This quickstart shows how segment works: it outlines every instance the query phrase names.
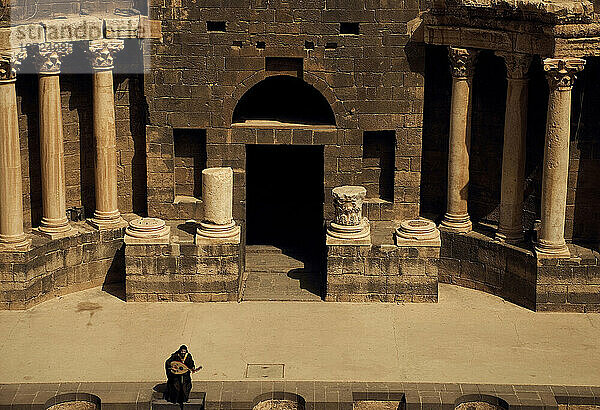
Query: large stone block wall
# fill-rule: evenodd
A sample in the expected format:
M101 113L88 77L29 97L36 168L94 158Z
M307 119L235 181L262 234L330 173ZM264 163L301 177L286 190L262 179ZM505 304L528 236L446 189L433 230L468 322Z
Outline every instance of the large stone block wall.
M131 244L125 247L126 273L126 301L143 302L174 301L181 302L237 301L241 274L240 255L240 246L227 244L219 245L196 245L189 243L173 243L161 245Z
M76 225L77 234L57 240L50 240L40 237L34 237L31 250L24 252L0 252L0 309L26 309L53 297L109 283L115 283L124 281L124 259L122 251L124 229L119 229L98 231L83 223Z
M531 251L495 242L486 235L474 232L467 234L456 234L442 231L442 243L439 270L439 281L479 290L499 296L513 303L532 309L536 309L536 259Z
M95 186L94 167L95 143L93 139L92 81L91 74L61 74L60 78L63 122L66 193L66 208L83 207L87 217L91 217L95 209ZM121 212L135 212L142 215L146 213L146 190L145 125L146 117L141 75L115 75L115 107L117 136L118 190L118 205ZM38 85L37 76L27 74L17 75L17 102L19 117L19 135L21 147L24 220L25 230L38 226L42 216L41 177L40 171ZM65 61L62 66L68 66L69 61ZM32 64L27 59L25 64Z
M567 259L542 259L537 262L537 298L536 310L543 311L578 312L600 312L600 253L578 246L570 246L571 258Z
M393 245L360 246L346 245L328 245L326 296L326 301L353 302L437 302L438 294L438 264L440 252L439 247L398 247Z
M351 3L316 1L265 2L255 0L199 2L184 0L179 3L152 3L151 18L163 21L163 43L153 43L149 50L153 70L145 77L151 127L148 131L148 200L149 214L166 219L179 218L186 214L183 204L174 204L173 128L207 129L207 166L232 166L236 174L234 218L244 219L243 199L245 195L245 144L325 144L325 204L330 204L330 191L334 186L361 183L363 131L391 130L396 132L396 171L394 177L394 201L390 214L398 220L417 216L421 162L421 143L424 49L422 44L411 40L410 21L417 17L420 9L417 1L398 3L360 1ZM337 131L327 141L312 140L302 129L295 141L290 130L261 130L260 135L247 141L230 128L234 107L244 93L264 78L281 72L269 70L264 59L268 57L288 57L302 59L302 78L326 98L335 115ZM343 21L360 23L360 35L340 35L340 25ZM226 22L226 32L207 31L206 21ZM326 219L331 213L330 205L325 206ZM315 48L305 48L305 42L313 43Z

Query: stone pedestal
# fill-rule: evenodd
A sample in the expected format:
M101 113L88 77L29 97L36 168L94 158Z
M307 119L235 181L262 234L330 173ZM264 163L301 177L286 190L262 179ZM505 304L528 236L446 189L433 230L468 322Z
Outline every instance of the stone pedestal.
M57 238L69 235L74 231L66 218L66 197L63 128L59 77L62 57L71 52L71 43L46 43L39 45L38 65L40 69L39 78L39 101L40 107L39 116L40 150L43 216L39 228L39 232L52 238Z
M538 257L569 257L569 251L565 242L564 235L569 157L569 151L571 100L571 91L578 71L582 70L586 60L574 58L565 59L547 59L543 60L550 91L549 96L544 155L542 182L541 215L541 223L535 247Z
M368 220L362 217L362 206L366 193L366 188L359 186L343 186L337 187L332 190L335 214L334 220L329 225L327 230L326 245L371 245L370 228Z
M523 227L522 223L526 146L528 91L528 82L527 73L532 57L527 55L499 53L504 59L506 63L508 84L505 114L503 154L502 163L501 197L499 221L499 227L496 235L496 239L510 243L516 243L523 240Z
M16 65L25 58L25 51L16 50L0 56L0 188L0 248L13 249L27 249L31 242L25 235L23 227L23 203L21 161L15 84L16 78Z
M219 167L217 168L207 168L202 171L202 190L204 209L204 216L197 229L196 236L196 244L231 243L239 243L241 238L241 232L240 227L236 225L232 215L233 187L233 170L229 167Z
M93 218L87 221L93 226L99 229L105 229L128 225L122 218L118 209L117 196L117 169L116 136L113 79L113 55L123 49L123 40L97 40L90 41L89 48L92 63L93 73L93 125L96 148L95 163L95 191L96 207Z
M130 221L125 231L124 241L126 245L166 244L169 244L170 236L170 227L166 225L162 219L156 218L139 218Z
M473 66L476 52L471 50L450 47L449 53L452 75L452 91L450 121L449 150L448 161L448 182L447 209L439 228L457 232L468 232L473 228L467 209L469 174L469 163L472 93Z
M440 233L434 222L423 218L419 218L417 219L411 219L402 221L399 228L396 229L394 237L396 245L401 247L410 246L433 246L440 247L441 245Z

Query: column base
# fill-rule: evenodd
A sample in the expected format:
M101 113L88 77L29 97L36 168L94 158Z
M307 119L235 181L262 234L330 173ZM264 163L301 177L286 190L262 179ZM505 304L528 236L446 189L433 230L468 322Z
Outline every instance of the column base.
M0 234L0 251L25 251L29 249L32 241L24 233L20 235L4 235Z
M359 225L341 225L331 221L327 229L326 240L326 245L371 245L370 226L367 218L363 218Z
M524 238L523 232L503 232L497 231L495 235L495 240L501 242L511 244L515 244L523 242Z
M199 245L220 244L239 244L241 241L241 228L235 224L235 220L230 223L225 225L212 224L207 222L198 222L199 225L196 231L195 239L195 243Z
M130 221L125 231L124 240L125 245L146 245L150 244L155 245L166 245L170 243L170 227L168 227L163 219L149 217L151 218L138 218Z
M39 227L33 229L32 231L42 236L52 239L57 239L73 235L75 231L68 221L66 217L63 219L54 219L42 218L41 222Z
M542 240L538 240L534 245L536 255L538 259L549 258L569 258L571 255L566 243L558 244Z
M443 218L443 219L438 228L438 229L448 231L459 233L467 233L472 231L472 223L468 214L459 215L455 215L448 213L446 213Z
M122 228L128 226L128 222L123 219L118 211L116 216L107 217L103 215L99 215L95 211L94 217L85 221L93 227L99 230L108 229Z

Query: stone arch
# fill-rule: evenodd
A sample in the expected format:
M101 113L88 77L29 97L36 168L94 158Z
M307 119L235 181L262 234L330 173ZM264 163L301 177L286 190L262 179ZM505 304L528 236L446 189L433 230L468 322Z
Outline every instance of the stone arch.
M226 122L225 126L230 127L232 123L233 115L235 108L242 97L253 87L268 78L272 77L281 76L277 73L271 74L264 69L262 69L243 80L225 100L224 105L224 117ZM302 81L311 86L323 96L333 112L335 120L335 124L339 124L343 121L342 118L344 111L342 103L337 98L328 83L319 77L309 73L304 73Z
M498 397L485 394L472 394L459 397L455 402L455 410L508 410L509 407L506 401Z

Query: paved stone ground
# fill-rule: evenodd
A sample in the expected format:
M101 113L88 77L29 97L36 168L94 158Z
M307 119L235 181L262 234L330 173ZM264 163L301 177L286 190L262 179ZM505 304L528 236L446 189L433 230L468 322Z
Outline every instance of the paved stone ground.
M243 297L243 301L320 301L322 293L321 283L323 274L319 270L319 266L311 252L300 250L291 251L271 246L252 245L246 247L246 263L245 267L247 278Z

